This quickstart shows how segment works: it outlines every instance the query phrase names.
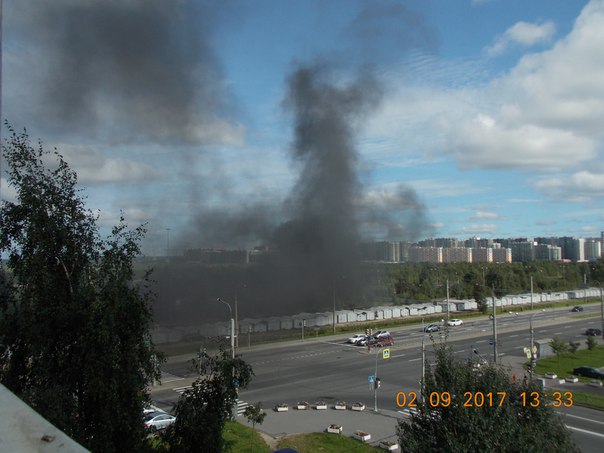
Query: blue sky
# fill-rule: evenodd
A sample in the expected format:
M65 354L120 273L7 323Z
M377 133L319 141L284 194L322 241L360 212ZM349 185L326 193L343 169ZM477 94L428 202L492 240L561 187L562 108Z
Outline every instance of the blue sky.
M197 244L199 216L236 216L239 211L261 206L279 221L280 209L300 176L300 163L292 159L293 119L285 105L288 78L297 66L319 63L329 66L335 84L345 85L362 71L369 69L382 88L382 98L355 127L354 152L361 189L355 203L387 210L402 227L418 212L406 210L395 194L408 189L426 220L420 237L473 237L598 236L603 229L604 168L602 164L604 104L604 1L552 0L360 1L350 0L236 0L221 2L130 0L125 2L92 0L3 1L3 81L2 114L18 129L26 126L32 138L59 149L77 172L90 207L99 211L102 226L114 224L122 210L130 224L148 222L147 254L163 254L169 233L175 247ZM361 233L380 239L388 236L382 224L361 223ZM85 22L91 16L116 27L109 35ZM13 199L14 191L2 180L2 198Z

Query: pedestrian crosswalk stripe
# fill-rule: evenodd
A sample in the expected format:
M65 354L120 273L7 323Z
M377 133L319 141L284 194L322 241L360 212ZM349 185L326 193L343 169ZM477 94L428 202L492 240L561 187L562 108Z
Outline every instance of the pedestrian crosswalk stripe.
M249 405L247 402L238 399L236 400L237 408L237 416L241 416L245 410ZM186 391L192 388L192 386L184 386L182 387L178 387L171 389L174 391L180 394L182 394Z

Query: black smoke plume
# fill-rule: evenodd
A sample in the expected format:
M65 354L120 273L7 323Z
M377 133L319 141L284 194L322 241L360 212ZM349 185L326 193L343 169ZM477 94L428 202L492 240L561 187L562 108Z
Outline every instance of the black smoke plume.
M294 141L292 147L293 157L301 166L299 179L285 204L289 220L276 229L273 240L283 264L293 272L294 293L304 292L306 306L318 308L330 292L337 291L342 297L357 292L358 269L359 220L354 201L361 195L361 186L358 177L356 140L362 121L378 104L382 94L380 86L369 72L362 73L354 82L339 83L327 67L320 64L301 66L289 78L286 106L294 115Z
M45 69L43 83L29 88L40 91L41 102L36 107L41 110L40 120L52 123L52 128L64 131L97 132L100 125L114 127L113 140L195 143L229 140L230 127L220 116L227 106L220 65L208 40L220 11L218 7L207 8L208 2L151 0L35 0L21 3L15 16L24 22L27 32L23 36L41 49L43 60L37 64Z

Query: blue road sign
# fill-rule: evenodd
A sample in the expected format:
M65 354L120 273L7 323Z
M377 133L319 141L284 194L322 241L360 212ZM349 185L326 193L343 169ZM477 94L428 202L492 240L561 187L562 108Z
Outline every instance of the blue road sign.
M370 384L374 382L375 380L375 375L369 375L368 377L368 381Z

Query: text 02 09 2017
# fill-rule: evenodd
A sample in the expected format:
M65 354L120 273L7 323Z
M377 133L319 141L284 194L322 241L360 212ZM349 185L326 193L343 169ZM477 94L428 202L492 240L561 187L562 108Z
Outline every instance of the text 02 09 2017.
M556 391L544 394L534 391L530 392L521 392L517 399L523 407L530 407L549 406L557 408L562 407L571 407L573 404L573 396L572 392L564 392ZM489 392L475 391L466 391L463 395L460 405L467 408L476 407L501 407L510 400L506 391ZM451 406L453 399L450 392L444 391L442 392L431 392L428 396L425 404L432 408L436 408L441 407L445 408ZM396 397L396 405L399 407L418 407L417 393L412 392L397 392Z

